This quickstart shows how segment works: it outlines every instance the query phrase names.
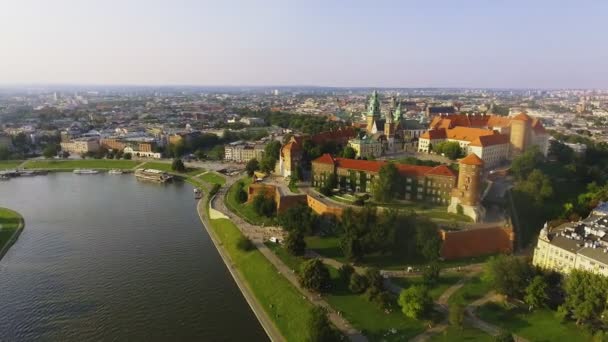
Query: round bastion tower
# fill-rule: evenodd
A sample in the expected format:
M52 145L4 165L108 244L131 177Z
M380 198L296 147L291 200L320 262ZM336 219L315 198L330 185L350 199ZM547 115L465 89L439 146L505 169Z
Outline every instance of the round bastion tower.
M459 161L459 171L457 188L453 188L451 202L448 211L454 213L461 213L470 217L476 222L482 221L485 215L485 210L480 203L482 177L484 162L476 154L472 153Z
M511 157L516 157L520 155L525 151L527 147L530 142L531 123L532 119L528 115L524 113L520 113L511 120L510 136L511 152Z

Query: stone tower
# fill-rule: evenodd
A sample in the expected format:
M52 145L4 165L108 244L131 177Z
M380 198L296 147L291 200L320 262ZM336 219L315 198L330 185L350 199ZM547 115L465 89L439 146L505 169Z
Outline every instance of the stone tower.
M462 213L470 217L476 222L482 221L485 214L485 209L481 205L480 200L482 185L482 175L484 162L476 154L472 153L459 161L459 171L457 188L453 188L451 202L448 211L454 213Z
M368 105L366 116L366 120L367 124L366 129L368 133L371 133L374 125L375 121L380 118L380 104L377 91L374 91L371 96Z
M520 113L520 114L512 118L511 123L510 133L511 157L516 157L522 154L526 149L530 143L531 125L532 119L528 115L524 113Z

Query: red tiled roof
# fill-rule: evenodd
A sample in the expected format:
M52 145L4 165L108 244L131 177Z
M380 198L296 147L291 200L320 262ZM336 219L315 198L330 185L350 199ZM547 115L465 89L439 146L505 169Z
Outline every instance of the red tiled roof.
M465 127L459 126L452 129L447 130L447 138L450 139L464 141L468 141L470 142L475 140L482 136L498 134L494 131L489 129L475 128Z
M508 135L500 134L493 134L495 135L491 135L481 136L474 140L468 145L471 146L478 146L482 147L494 145L506 144L510 142L510 139Z
M420 137L420 138L432 140L437 139L444 139L447 137L445 129L431 129L431 130L424 132Z
M334 158L329 154L327 152L320 157L314 160L313 161L313 162L318 163L330 164L334 164L335 162Z
M451 176L455 177L456 173L451 169L445 165L440 165L435 167L434 167L429 171L426 173L428 174L444 176Z
M467 156L459 160L460 165L461 164L470 165L476 165L480 166L484 163L482 159L479 158L476 154L472 153Z
M475 115L459 114L451 114L449 115L437 116L433 118L429 127L431 129L446 128L446 129L460 126L465 127L505 127L510 126L511 118L495 115L488 115L484 114L480 115L474 114Z
M371 172L378 173L382 167L389 162L383 161L377 161L361 160L342 158L332 158L330 154L325 154L320 157L312 161L313 163L334 164L340 167L348 169ZM454 177L457 175L450 169L444 165L434 167L414 165L395 163L395 165L400 174L404 175L417 176L431 175L450 176Z
M349 139L356 137L355 129L352 127L347 127L339 129L332 131L328 131L319 133L311 136L311 140L316 143L321 143L329 141L345 142Z

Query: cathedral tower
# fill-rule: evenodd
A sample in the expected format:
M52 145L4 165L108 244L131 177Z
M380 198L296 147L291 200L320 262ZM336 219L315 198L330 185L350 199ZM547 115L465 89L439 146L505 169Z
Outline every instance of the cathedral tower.
M380 103L377 91L374 91L371 96L368 105L366 116L366 129L368 133L371 133L374 125L375 121L380 118Z

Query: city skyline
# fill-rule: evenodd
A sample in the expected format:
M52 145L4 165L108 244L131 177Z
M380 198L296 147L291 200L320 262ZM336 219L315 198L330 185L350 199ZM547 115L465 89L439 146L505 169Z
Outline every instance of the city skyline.
M221 3L186 1L173 2L165 1L93 1L85 3L65 0L48 4L42 1L30 0L0 4L0 37L4 42L3 61L0 65L0 84L167 85L217 86L295 86L407 88L429 87L436 88L608 88L607 47L601 46L602 16L608 4L594 1L559 3L540 1L530 4L518 1L505 4L489 4L479 1L445 2L350 2L347 8L339 3L266 1L262 2L230 1Z

